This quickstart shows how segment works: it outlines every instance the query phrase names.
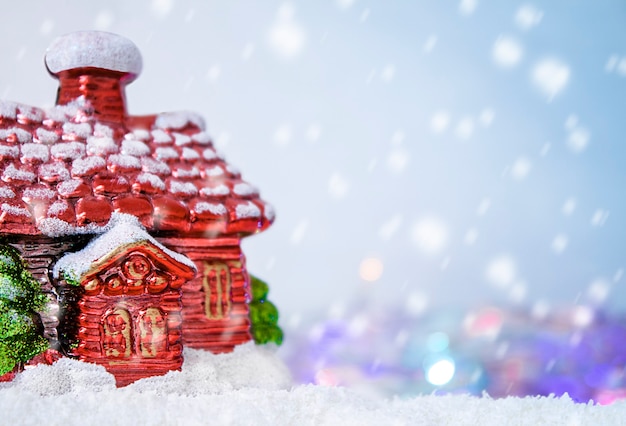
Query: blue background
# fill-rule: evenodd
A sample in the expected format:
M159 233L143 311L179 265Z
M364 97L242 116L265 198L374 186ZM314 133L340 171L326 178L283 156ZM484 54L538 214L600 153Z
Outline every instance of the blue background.
M526 3L515 1L292 1L136 1L85 2L60 0L13 2L2 7L0 97L38 106L52 106L57 84L47 76L42 60L46 48L56 36L84 28L117 32L136 42L144 57L144 72L127 90L129 110L136 115L189 108L204 115L217 146L277 210L277 221L271 229L244 242L250 271L271 283L270 299L279 306L286 324L296 324L303 315L329 311L336 313L358 300L372 305L409 303L408 309L465 307L491 303L529 307L586 304L626 310L625 280L621 277L626 258L625 136L626 132L626 4L622 1L559 1ZM533 70L545 60L555 62L567 76L552 96L533 82ZM358 272L365 259L375 259L384 266L380 277L368 282ZM501 40L513 42L513 55L509 66L501 66L493 53ZM586 148L578 152L567 143L574 130L588 135ZM515 18L524 4L535 14L534 24L525 29ZM442 111L449 121L445 128L433 129L432 118ZM489 278L493 260L502 259L500 279ZM559 235L563 244L556 251L552 243ZM568 200L575 200L568 213L563 210ZM464 125L473 129L458 136Z

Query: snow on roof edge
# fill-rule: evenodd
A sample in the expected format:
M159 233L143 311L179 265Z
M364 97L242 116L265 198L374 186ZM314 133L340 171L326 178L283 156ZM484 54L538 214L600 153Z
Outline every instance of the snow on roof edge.
M147 232L136 217L132 215L114 212L108 224L102 227L94 227L90 229L101 232L85 248L77 252L65 254L53 267L53 278L59 278L61 272L69 273L70 277L77 280L88 271L92 264L104 256L123 245L143 241L147 241L156 246L177 261L195 270L198 270L192 260L180 253L171 250L161 244Z

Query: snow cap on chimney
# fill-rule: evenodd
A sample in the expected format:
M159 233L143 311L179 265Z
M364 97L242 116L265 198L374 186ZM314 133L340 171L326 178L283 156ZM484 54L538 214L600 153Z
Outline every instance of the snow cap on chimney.
M53 41L47 51L45 57L45 64L51 74L56 75L61 72L81 68L98 68L130 74L136 77L142 70L142 60L140 51L134 43L119 35L111 33L98 31L79 31L62 36Z

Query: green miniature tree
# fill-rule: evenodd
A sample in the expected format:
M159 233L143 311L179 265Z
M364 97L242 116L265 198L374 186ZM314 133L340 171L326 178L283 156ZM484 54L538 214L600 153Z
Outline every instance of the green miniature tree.
M43 310L47 301L47 297L42 291L39 283L26 268L17 250L7 245L0 245L0 374L4 374L12 370L18 363L25 362L44 351L48 348L48 341L40 334L40 330L35 321L38 316L37 312Z
M249 305L249 312L251 324L251 332L255 343L260 344L274 343L280 345L283 340L283 333L278 324L278 311L275 305L266 298L269 290L268 284L254 276L250 276L251 280L252 300Z

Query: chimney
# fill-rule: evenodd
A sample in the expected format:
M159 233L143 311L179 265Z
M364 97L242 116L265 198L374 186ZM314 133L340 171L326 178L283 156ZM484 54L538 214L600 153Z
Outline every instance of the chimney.
M45 64L50 74L59 80L56 105L64 105L82 96L94 108L92 113L98 120L116 123L123 123L127 115L124 90L126 85L134 80L141 73L142 59L139 50L130 40L115 34L96 31L81 31L58 37L48 49L45 56Z

